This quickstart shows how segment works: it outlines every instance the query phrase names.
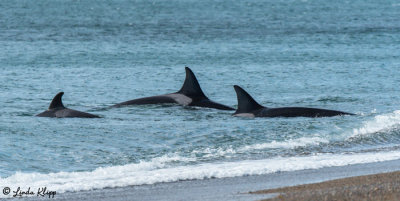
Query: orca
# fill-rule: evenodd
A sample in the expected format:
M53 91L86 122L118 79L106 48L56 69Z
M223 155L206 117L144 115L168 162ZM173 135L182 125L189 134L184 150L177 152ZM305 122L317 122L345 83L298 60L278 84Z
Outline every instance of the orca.
M240 87L234 84L234 88L236 92L238 101L238 107L233 116L248 117L329 117L341 115L355 115L350 113L339 111L323 109L302 107L291 107L271 108L265 107L256 102L247 92Z
M47 117L66 118L76 117L81 118L100 118L99 116L87 113L74 110L64 107L63 103L62 102L62 97L64 93L65 92L59 92L53 99L48 109L49 110L47 110L35 116L42 117Z
M131 100L114 105L111 107L118 107L130 105L135 105L156 104L173 103L178 104L184 106L196 106L200 107L213 108L221 110L234 110L234 108L215 102L209 99L203 92L194 74L190 68L186 67L185 66L186 76L183 86L178 92L155 96L147 97Z

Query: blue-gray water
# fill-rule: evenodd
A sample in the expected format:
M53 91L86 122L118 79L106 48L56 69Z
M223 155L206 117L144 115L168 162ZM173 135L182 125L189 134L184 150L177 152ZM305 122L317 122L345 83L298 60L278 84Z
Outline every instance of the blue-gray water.
M35 186L46 185L61 192L192 179L228 177L390 160L400 159L400 72L400 4L396 1L270 1L195 1L183 0L161 1L18 1L0 1L0 186L21 185ZM236 96L232 85L240 85L262 104L269 107L294 106L316 107L351 112L358 115L327 118L237 118L230 116L233 112L210 109L163 105L126 107L109 109L110 105L136 98L174 92L180 88L185 77L184 66L191 66L208 98L236 108ZM53 95L64 90L63 102L67 107L100 115L102 119L63 119L39 118L34 116L48 108Z

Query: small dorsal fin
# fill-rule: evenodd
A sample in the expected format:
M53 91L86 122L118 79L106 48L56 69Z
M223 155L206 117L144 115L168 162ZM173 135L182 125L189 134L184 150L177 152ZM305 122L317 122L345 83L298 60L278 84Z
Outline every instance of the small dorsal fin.
M57 108L64 107L64 106L62 102L62 97L64 93L65 92L59 92L53 99L48 109L52 109Z
M204 94L194 74L189 67L185 67L186 75L186 77L184 83L182 87L177 93L181 93L190 97L198 97L207 98Z
M236 92L237 96L238 103L238 107L235 113L249 113L255 110L263 108L265 108L259 104L244 90L240 87L236 85L234 85L234 88Z

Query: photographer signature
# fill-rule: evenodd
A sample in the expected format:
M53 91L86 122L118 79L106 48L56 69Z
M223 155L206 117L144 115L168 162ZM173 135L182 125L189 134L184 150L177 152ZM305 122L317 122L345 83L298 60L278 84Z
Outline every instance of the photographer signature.
M33 196L35 195L40 196L42 197L47 196L50 198L54 198L55 194L56 196L56 191L50 191L45 187L41 188L41 187L37 189L36 193L33 191L31 191L31 187L30 187L25 191L18 187L16 191L13 191L13 197Z

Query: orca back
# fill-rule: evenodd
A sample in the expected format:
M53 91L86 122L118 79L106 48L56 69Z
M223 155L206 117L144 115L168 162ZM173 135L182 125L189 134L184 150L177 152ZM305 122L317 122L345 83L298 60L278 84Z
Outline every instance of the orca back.
M309 117L313 118L320 117L330 117L344 115L355 115L350 113L340 111L324 109L317 108L297 107L282 107L280 108L270 108L262 110L257 114L257 116L262 117Z
M65 92L59 92L53 99L49 106L48 110L45 111L35 116L42 117L52 117L61 118L70 117L89 118L100 118L99 116L75 110L70 109L65 107L62 102L62 97L64 93Z

